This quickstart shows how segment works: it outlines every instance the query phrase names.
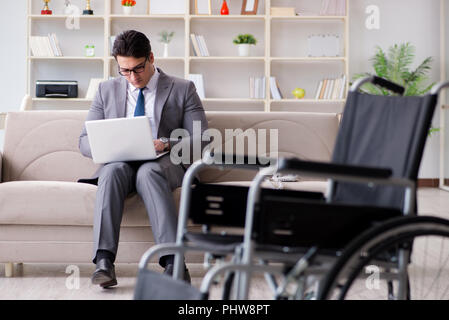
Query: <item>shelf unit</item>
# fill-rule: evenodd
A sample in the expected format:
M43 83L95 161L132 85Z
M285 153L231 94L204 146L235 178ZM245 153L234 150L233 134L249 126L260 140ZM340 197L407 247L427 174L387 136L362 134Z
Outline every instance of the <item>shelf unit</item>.
M212 15L194 15L194 0L186 0L186 14L152 15L148 13L148 1L138 0L134 15L121 15L120 0L92 0L93 16L79 16L80 30L69 30L65 25L72 17L62 14L64 1L56 0L49 3L55 15L43 16L39 14L42 4L41 0L28 0L28 37L53 32L57 34L63 53L68 55L63 57L33 57L27 46L27 91L36 107L56 105L60 109L62 101L66 105L72 104L80 108L89 108L91 101L84 98L90 78L108 78L118 76L115 59L110 56L110 37L126 29L140 30L149 36L155 57L155 64L167 73L185 78L191 73L203 73L207 98L202 100L206 110L253 111L298 111L341 112L345 100L317 100L313 99L319 81L327 77L336 78L345 73L348 80L349 16L349 0L346 0L346 16L319 16L321 1L311 0L260 0L257 15L240 15L241 1L229 1L230 16L219 16L221 1L212 1ZM56 78L79 81L79 97L75 99L55 99L35 98L34 85L36 80ZM341 37L341 54L337 57L307 57L305 53L307 46L307 33L338 33ZM250 57L237 57L237 49L231 40L239 33L253 33L258 41ZM204 34L211 56L207 57L194 56L190 38L191 33ZM249 80L250 76L266 78L265 99L249 99ZM165 58L161 57L162 46L157 40L157 33L164 30L175 30L175 36L170 45L171 56ZM291 6L303 14L298 16L271 16L270 7ZM271 98L269 76L275 76L285 99L275 101ZM84 57L82 49L87 44L95 44L97 57ZM296 86L306 89L306 98L294 99L290 93ZM70 1L82 10L85 4L83 0Z

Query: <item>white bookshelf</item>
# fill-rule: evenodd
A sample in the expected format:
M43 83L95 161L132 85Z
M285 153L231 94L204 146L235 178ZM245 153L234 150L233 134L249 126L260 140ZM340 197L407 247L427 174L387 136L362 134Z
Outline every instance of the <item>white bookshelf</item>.
M33 98L33 106L39 107L70 105L82 108L88 108L92 100L84 99L90 78L107 78L119 76L115 59L111 56L110 37L126 29L136 29L149 36L155 57L155 64L169 74L185 78L191 73L202 73L204 78L206 98L203 102L206 110L253 111L297 111L310 110L320 112L341 112L345 100L313 100L319 81L325 78L336 78L345 73L348 78L349 14L349 0L346 0L346 16L319 16L321 1L313 0L260 0L257 15L240 15L241 1L228 1L230 16L219 16L221 1L212 1L212 15L194 15L194 0L186 0L186 14L152 15L148 13L148 0L138 0L133 15L123 15L119 0L91 0L94 16L80 16L80 30L68 30L65 24L70 17L63 13L64 0L52 0L49 5L54 14L47 16L40 15L42 0L28 0L28 37L54 32L58 37L64 57L33 57L27 46L27 91ZM307 35L316 33L338 33L341 38L341 52L339 57L311 58L306 55ZM79 85L79 97L75 99L47 99L35 97L35 80L77 80ZM251 57L239 57L232 39L239 33L252 33L259 42L253 47ZM204 34L211 57L195 57L190 40L190 33ZM249 77L266 77L265 99L249 99ZM158 33L163 30L175 30L175 36L169 46L169 57L162 57L163 47L158 41ZM301 16L270 16L270 7L294 7L301 12ZM275 101L271 98L269 76L275 76L285 99ZM294 99L290 92L296 87L303 87L307 93L304 99ZM95 57L84 57L83 52L85 44L95 44ZM70 0L83 11L85 0Z

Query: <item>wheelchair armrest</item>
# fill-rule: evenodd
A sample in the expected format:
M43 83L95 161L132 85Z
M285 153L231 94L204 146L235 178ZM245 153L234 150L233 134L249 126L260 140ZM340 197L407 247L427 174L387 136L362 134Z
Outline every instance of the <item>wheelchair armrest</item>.
M365 178L386 179L390 178L392 175L391 169L385 168L377 168L361 166L345 165L321 162L304 161L293 158L281 158L278 163L278 172L299 172L312 175L326 176L332 178L332 176L338 176L355 177L363 179Z
M202 160L206 165L211 166L230 167L234 167L252 169L256 169L263 167L268 167L276 163L277 161L276 159L264 157L243 155L229 154L218 152L210 151L212 152L206 152Z

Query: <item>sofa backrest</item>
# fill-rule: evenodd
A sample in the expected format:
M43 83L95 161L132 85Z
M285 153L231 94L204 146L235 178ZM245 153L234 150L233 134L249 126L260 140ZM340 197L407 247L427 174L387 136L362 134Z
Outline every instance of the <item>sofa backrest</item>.
M257 132L258 129L266 129L268 135L270 129L277 129L278 135L278 157L296 157L305 160L326 161L330 161L339 125L339 115L331 113L280 112L206 112L209 128L218 129L223 137L226 137L225 129L242 129L243 134L248 130L253 129ZM230 181L243 181L252 180L257 172L250 170L205 170L200 175L201 181L207 182ZM266 140L266 150L269 150L269 137ZM224 144L228 141L222 139L222 150L225 150ZM252 153L245 149L245 154Z
M62 181L77 181L80 177L87 178L92 176L97 167L92 161L81 154L78 147L78 139L87 115L87 111L37 111L9 112L7 115L4 140L2 181L31 180Z
M90 159L85 157L79 152L78 139L88 111L65 111L39 111L9 112L7 116L4 141L2 181L33 180L62 181L74 181L92 176L98 167ZM209 128L215 128L225 137L225 129L240 129L244 131L250 129L278 129L279 143L279 156L297 157L307 160L326 161L330 160L339 123L337 114L286 112L206 112ZM208 182L221 181L239 181L251 179L255 175L254 171L230 170L221 171L207 170L200 177Z

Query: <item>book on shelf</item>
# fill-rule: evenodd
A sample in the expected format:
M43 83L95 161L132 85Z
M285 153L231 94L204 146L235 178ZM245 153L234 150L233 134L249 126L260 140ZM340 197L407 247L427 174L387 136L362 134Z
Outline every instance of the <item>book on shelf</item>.
M196 88L198 95L201 99L205 99L205 93L203 75L201 74L189 74L188 79L193 82Z
M283 98L281 93L277 82L275 77L270 77L270 90L273 100L280 100Z
M206 44L205 39L203 35L197 35L193 33L190 35L192 44L194 50L194 54L197 56L209 56L209 52Z
M315 93L315 100L340 100L345 98L346 76L347 75L343 75L339 78L328 78L321 80L318 84L317 89Z
M190 33L191 41L192 45L195 56L201 56L201 54L198 42L197 41L196 35L192 33L191 35Z
M320 95L321 89L323 85L323 82L325 81L321 80L318 84L317 91L316 89L315 99L318 100Z
M53 33L46 36L31 36L29 40L29 44L32 55L36 57L58 57L63 56L60 47L57 35Z
M322 0L321 6L320 15L335 16L345 16L346 14L346 0Z
M205 40L204 36L202 35L196 35L197 39L200 49L202 56L210 56L209 53Z
M266 78L264 77L250 77L249 80L250 98L253 99L265 99L266 85Z

